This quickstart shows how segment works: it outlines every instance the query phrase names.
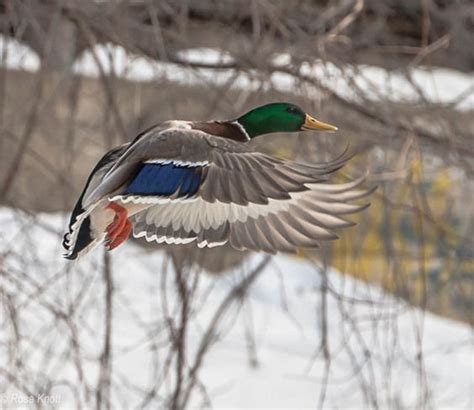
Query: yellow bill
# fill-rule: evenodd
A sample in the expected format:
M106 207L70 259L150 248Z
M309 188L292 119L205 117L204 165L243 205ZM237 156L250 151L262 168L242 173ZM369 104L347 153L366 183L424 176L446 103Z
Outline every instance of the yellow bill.
M308 130L329 131L336 131L338 128L335 126L318 120L312 117L308 114L306 114L305 117L305 121L301 128L303 130Z

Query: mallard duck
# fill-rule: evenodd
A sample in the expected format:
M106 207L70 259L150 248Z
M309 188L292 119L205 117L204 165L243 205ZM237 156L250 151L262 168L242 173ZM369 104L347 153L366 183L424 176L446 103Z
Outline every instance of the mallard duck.
M369 204L355 204L354 200L368 195L372 190L360 189L365 177L341 184L327 184L328 175L342 167L351 156L346 153L329 163L308 165L278 158L253 150L247 142L265 133L311 131L337 131L336 127L315 119L293 104L281 102L260 106L234 120L202 122L177 120L167 121L143 131L132 141L108 151L94 167L74 208L63 242L66 258L75 259L102 243L111 251L128 239L132 231L134 237L167 244L185 244L194 242L198 247L214 247L228 243L234 248L274 253L278 251L293 252L302 247L315 248L323 240L332 240L338 238L332 230L354 225L342 216L363 210Z

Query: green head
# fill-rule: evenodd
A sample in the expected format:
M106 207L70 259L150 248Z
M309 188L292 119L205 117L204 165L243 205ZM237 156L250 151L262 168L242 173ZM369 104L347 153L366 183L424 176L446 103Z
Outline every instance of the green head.
M321 122L308 115L299 107L293 104L284 102L278 102L265 105L256 108L243 115L236 120L245 130L249 137L252 138L264 134L279 132L295 132L307 130L334 131L338 129L335 126Z

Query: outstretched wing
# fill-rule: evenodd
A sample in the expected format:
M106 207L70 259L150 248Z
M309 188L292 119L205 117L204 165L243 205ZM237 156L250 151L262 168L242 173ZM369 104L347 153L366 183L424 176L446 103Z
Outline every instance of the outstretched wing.
M279 251L293 252L300 247L317 247L321 240L337 239L334 229L350 226L352 222L345 219L345 215L360 211L369 205L353 203L359 198L367 196L372 190L359 189L363 182L363 177L345 184L327 184L328 175L343 166L351 156L345 154L332 162L310 166L275 158L249 149L247 145L206 134L200 131L175 129L161 132L143 139L125 154L104 179L101 189L109 190L109 199L127 204L145 205L149 207L133 216L134 236L161 243L176 244L195 242L201 247L211 247L228 243L238 249L262 250L272 253ZM112 192L110 187L121 185Z

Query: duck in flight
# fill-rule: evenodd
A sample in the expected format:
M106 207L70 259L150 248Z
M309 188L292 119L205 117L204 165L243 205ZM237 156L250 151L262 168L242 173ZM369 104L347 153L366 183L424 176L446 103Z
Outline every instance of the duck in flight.
M171 244L195 243L199 247L213 247L226 244L240 250L295 252L299 248L317 248L320 241L338 239L334 231L354 224L344 216L361 211L369 205L353 202L368 195L374 190L361 188L365 177L341 184L328 183L329 176L344 165L352 156L346 153L331 162L309 165L278 158L253 150L247 142L260 135L278 132L297 132L306 130L337 131L336 127L313 118L296 105L280 102L257 107L235 120L202 122L173 120L152 127L141 133L132 141L108 151L94 167L73 210L63 244L66 259L76 259L103 243L110 251L127 240L130 235L152 242Z

